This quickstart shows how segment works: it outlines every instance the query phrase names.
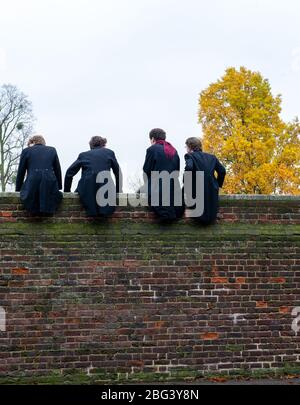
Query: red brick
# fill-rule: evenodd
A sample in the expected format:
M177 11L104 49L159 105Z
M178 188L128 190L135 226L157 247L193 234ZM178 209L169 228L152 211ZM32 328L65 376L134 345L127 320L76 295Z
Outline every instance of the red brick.
M205 340L215 340L219 339L219 333L214 333L210 332L212 333L205 333L200 335L200 339Z
M126 259L125 261L124 259L123 265L124 267L133 268L139 267L141 265L140 262L136 260Z
M13 274L20 275L24 275L29 273L29 269L24 267L20 268L15 268L11 270L12 275Z
M154 327L157 328L161 328L165 325L165 321L157 321L156 323L155 321Z
M275 278L270 278L269 281L270 283L279 284L284 284L286 281L286 279L282 277L277 277Z
M144 365L144 361L134 360L132 360L128 362L129 366L134 367L143 367Z
M225 284L229 282L227 281L229 281L227 277L213 277L212 279L211 277L211 282L217 284Z
M188 268L186 268L190 271L195 272L200 272L204 269L203 268L202 266L188 266Z
M268 303L264 301L257 301L256 303L256 307L259 308L266 308L268 307Z
M13 216L13 212L11 211L0 211L0 217L11 217Z
M246 282L246 278L244 277L238 277L235 279L236 283L241 284L245 284Z

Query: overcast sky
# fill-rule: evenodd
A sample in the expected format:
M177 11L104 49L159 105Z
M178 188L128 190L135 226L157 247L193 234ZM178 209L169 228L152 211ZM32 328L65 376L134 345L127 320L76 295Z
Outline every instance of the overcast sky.
M115 153L127 176L134 176L142 166L146 149L149 145L148 133L152 127L162 127L167 131L168 137L181 154L183 166L184 142L187 137L201 135L201 129L197 122L198 96L200 91L219 78L227 67L244 65L248 68L259 71L270 80L274 94L283 94L283 119L290 120L300 113L300 0L0 0L0 84L9 83L17 85L32 100L36 119L36 132L44 135L48 144L57 148L64 172L81 151L87 150L90 136L101 135L108 138L108 145Z

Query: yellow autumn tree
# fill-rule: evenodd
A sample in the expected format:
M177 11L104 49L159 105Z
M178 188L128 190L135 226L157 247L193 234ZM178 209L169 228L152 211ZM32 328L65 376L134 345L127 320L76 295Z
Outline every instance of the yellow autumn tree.
M225 75L219 80L200 93L199 104L199 121L202 125L203 131L203 146L205 151L216 154L226 167L227 171L227 177L224 186L224 193L261 194L300 194L300 125L298 119L290 123L284 123L280 116L281 108L281 97L272 95L271 88L268 80L263 78L259 72L253 72L242 66L239 70L232 68L227 69Z

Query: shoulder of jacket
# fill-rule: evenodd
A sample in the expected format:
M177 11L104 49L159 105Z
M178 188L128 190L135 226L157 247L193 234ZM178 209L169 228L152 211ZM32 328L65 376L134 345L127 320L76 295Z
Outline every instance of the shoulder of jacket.
M115 155L114 151L108 148L102 148L102 150L107 152L112 155Z
M32 148L29 147L27 147L22 150L22 154L24 154L28 153L28 151Z
M185 159L192 159L192 155L190 153L186 153L184 156Z
M84 155L89 155L92 151L93 150L88 150L86 151L80 152L78 156L79 157L81 157L79 158L86 156Z
M49 151L56 152L56 148L52 146L46 146L46 147Z
M212 158L216 159L216 156L214 154L210 153L208 153L204 152L205 154L206 155L211 157ZM203 152L202 152L202 153L203 153Z
M213 154L201 151L202 152L200 152L202 156L207 157L211 159L216 159L216 156Z
M150 146L147 150L147 152L153 152L159 148L159 145L158 144L154 144Z

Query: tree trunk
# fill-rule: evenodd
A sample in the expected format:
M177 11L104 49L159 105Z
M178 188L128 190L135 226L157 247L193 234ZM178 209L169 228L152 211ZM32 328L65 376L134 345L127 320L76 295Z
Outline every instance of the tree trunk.
M4 192L5 192L5 187L4 170L4 148L2 136L2 129L0 125L0 165L1 169L0 173L1 181L1 191Z

